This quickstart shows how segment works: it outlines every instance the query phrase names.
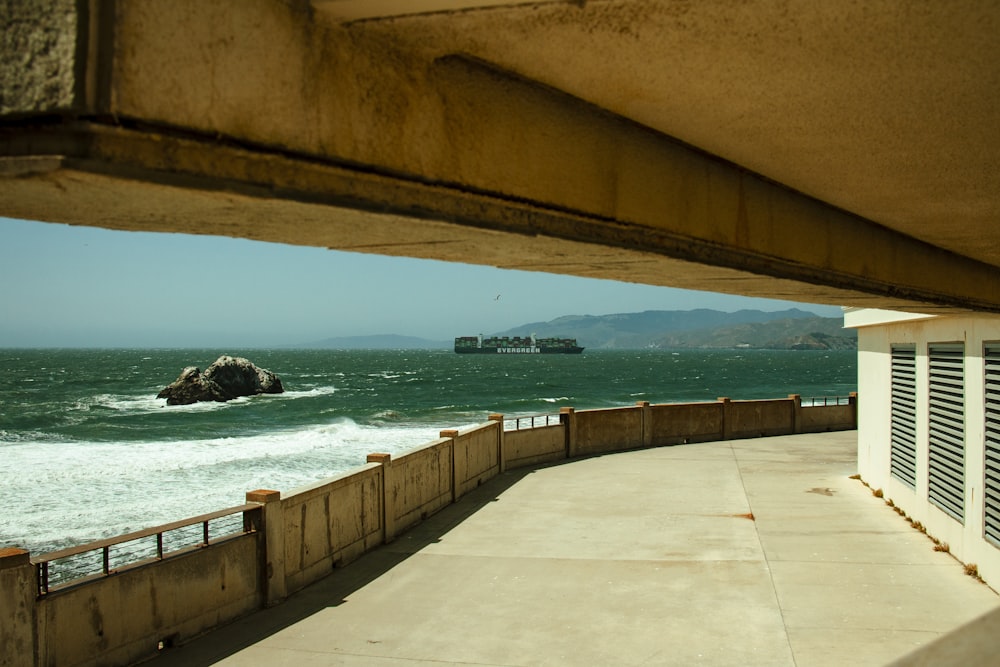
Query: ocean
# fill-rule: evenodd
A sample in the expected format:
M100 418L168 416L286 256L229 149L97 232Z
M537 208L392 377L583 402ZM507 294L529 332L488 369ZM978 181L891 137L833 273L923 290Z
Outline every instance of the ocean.
M660 350L626 351L587 351L580 355L458 355L449 350L154 350L0 349L0 477L7 510L0 514L0 548L17 546L38 554L242 504L246 491L257 489L289 490L361 466L370 452L399 453L437 438L440 431L484 422L492 412L510 417L556 413L565 405L579 410L633 405L640 400L661 403L714 400L722 395L737 399L781 398L793 393L808 397L845 395L857 388L857 363L854 351ZM222 354L240 355L280 376L286 393L187 406L169 406L155 395L189 366L206 367Z

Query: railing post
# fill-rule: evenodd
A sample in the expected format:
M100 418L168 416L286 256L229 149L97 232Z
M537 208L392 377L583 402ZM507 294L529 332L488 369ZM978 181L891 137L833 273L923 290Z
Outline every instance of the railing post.
M642 441L640 446L647 448L652 446L652 412L649 401L637 401L636 406L640 409L641 437Z
M733 430L732 418L730 413L731 409L731 399L727 397L720 397L716 400L721 404L721 440L727 440L731 439Z
M851 410L854 429L857 430L858 428L858 392L850 392L848 400L849 404L852 408Z
M787 396L792 402L793 407L792 424L792 434L797 434L801 433L802 413L801 396L798 394L791 394Z
M0 665L10 665L16 667L28 667L36 663L36 653L37 643L34 605L38 589L35 572L35 567L31 564L29 551L18 548L0 548L0 598L3 602L0 606Z
M576 435L576 419L575 408L571 407L560 407L560 421L563 425L565 437L566 447L565 445L566 458L573 458L576 454L578 445Z
M261 504L264 541L264 553L263 557L265 586L264 601L266 607L274 606L283 600L287 595L286 583L285 550L283 510L279 491L262 489L246 493L246 502Z
M466 472L464 462L461 476L458 470L458 459L456 455L456 451L455 440L459 433L456 429L447 429L439 431L439 437L450 440L449 447L451 463L451 503L456 502L459 496L458 487L463 480Z
M506 470L506 455L504 441L504 414L494 413L488 416L489 421L497 422L497 427L498 431L497 440L498 473L504 473Z
M367 463L380 463L382 476L382 513L383 543L389 543L395 538L395 513L392 471L392 458L390 453L372 453L367 456Z

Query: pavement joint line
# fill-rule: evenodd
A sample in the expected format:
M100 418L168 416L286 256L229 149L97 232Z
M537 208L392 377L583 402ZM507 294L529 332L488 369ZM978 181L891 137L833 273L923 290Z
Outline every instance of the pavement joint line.
M412 664L416 662L431 665L477 665L481 667L512 667L508 664L488 662L490 663L442 660L386 655L375 655L344 651L332 650L314 650L292 647L278 647L281 651L296 654L304 654L320 656L333 656L352 657L364 660L369 660L374 657L381 661L389 662L394 661L403 664Z
M707 558L703 557L693 558L627 558L571 556L563 555L557 556L505 555L468 554L462 553L436 553L417 550L415 551L403 551L391 553L403 553L424 558L438 558L445 559L452 558L488 560L531 561L563 561L576 562L635 563L664 564L697 563L757 563L765 561L765 558ZM815 564L817 561L778 561L783 563L796 562Z
M792 664L797 666L797 661L794 649L791 642L790 631L783 606L778 592L771 565L771 561L762 541L750 495L747 489L739 454L731 440L729 446L750 515L753 519L754 527L754 532L757 538L757 545L760 550L770 584L771 589L784 632L785 641Z

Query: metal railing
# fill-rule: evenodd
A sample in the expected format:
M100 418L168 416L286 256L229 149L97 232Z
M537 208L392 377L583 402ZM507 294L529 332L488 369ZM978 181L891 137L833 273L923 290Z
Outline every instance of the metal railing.
M261 506L257 504L245 504L115 537L97 541L45 554L31 559L36 568L39 594L44 595L55 589L111 575L123 569L162 560L166 557L195 549L258 530L260 522Z
M851 396L820 396L818 397L801 397L801 405L804 407L820 407L836 405L849 405L851 401Z
M560 414L541 414L537 415L530 415L504 419L504 431L519 430L523 430L533 428L560 424Z

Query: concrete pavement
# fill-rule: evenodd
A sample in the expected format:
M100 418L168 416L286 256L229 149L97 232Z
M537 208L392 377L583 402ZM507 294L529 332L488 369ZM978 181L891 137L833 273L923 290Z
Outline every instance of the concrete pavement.
M997 607L1000 599L990 588L963 573L963 567L850 476L855 470L856 431L686 445L614 454L503 474L399 538L284 602L185 645L165 651L151 665L392 665L415 664L484 665L884 665Z

